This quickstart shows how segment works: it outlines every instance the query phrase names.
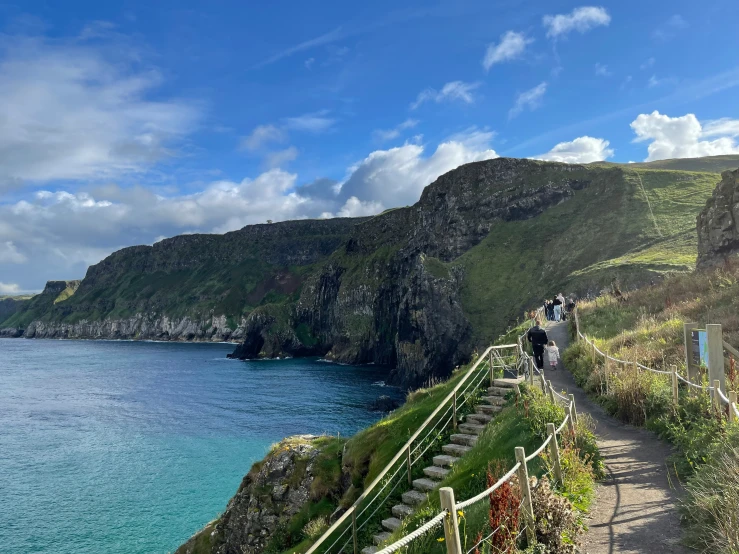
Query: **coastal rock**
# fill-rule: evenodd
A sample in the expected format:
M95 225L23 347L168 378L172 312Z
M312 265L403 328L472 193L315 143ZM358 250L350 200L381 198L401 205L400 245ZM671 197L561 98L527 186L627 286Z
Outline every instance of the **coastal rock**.
M371 411L380 412L386 413L394 410L400 406L400 403L396 400L386 395L382 395L370 403L369 403L368 407Z
M723 263L728 257L739 252L739 230L736 225L739 220L739 169L732 171L723 171L721 179L705 207L698 216L697 220L698 242L698 254L697 263L698 267L709 267Z

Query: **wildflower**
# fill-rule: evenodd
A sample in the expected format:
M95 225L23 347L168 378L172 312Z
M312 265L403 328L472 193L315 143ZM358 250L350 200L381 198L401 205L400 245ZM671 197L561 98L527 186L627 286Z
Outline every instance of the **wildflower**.
M463 510L458 510L458 517L460 518L464 518L464 514Z
M445 538L443 537L441 537L437 539L437 542L444 542Z

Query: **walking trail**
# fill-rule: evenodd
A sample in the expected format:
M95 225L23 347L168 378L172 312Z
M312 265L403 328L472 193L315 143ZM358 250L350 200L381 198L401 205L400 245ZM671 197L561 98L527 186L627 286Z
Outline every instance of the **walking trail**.
M582 552L588 554L672 553L677 554L689 554L689 550L680 544L681 532L676 503L676 489L679 485L673 471L669 472L667 459L671 452L671 447L649 431L624 424L606 414L603 409L588 398L583 390L576 386L572 375L560 365L557 371L546 370L546 376L558 391L564 390L574 395L578 413L586 412L592 416L596 424L597 443L604 458L607 477L598 485L588 524L589 529L584 538ZM566 322L556 323L550 322L546 329L550 339L555 341L562 353L570 342Z

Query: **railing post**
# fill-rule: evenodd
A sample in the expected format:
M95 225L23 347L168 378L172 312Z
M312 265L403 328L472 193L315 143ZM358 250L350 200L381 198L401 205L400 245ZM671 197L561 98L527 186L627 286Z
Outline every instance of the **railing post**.
M677 367L673 365L672 380L672 384L673 406L677 409L679 403L679 399L678 378Z
M717 379L713 381L714 392L713 390L713 401L716 411L720 413L722 411L721 400L718 390L719 391L721 387L721 382ZM723 358L722 361L723 363Z
M733 408L737 401L737 393L734 391L729 391L728 395L729 401L729 421L736 421L736 415Z
M356 511L352 511L352 524L353 544L353 548L354 554L359 554L358 543L357 532Z
M692 330L698 328L698 323L684 323L684 341L686 357L686 368L688 376L688 380L694 383L699 383L699 368L693 363L693 353Z
M528 546L536 545L535 523L531 493L527 465L525 458L525 451L523 447L515 447L515 453L516 461L521 464L517 473L522 496L524 517L526 528L526 533Z
M542 388L542 391L545 395L547 392L547 383L542 369L542 374L540 379Z
M604 361L604 375L606 395L610 394L609 393L609 378L610 364L610 360L607 353L606 354Z
M576 424L574 418L574 407L572 401L568 406L567 411L567 415L569 415L568 426L574 440L576 432Z
M412 475L412 467L411 454L411 450L410 446L409 446L406 451L407 472L408 476L408 482L411 487L413 485L412 480L413 482Z
M550 442L550 453L553 463L554 475L557 482L561 484L562 482L562 473L561 466L559 449L558 445L555 425L552 423L547 423L546 426L547 430L547 434L551 436L552 438Z
M576 426L578 422L578 418L577 414L576 409L575 399L573 394L569 394L569 398L571 403L571 408L573 422Z
M533 387L534 385L534 381L535 365L533 360L534 359L530 357L528 358L529 370L529 381L531 386Z
M591 360L594 365L596 361L596 347L594 343L595 342L591 342L592 349L591 350Z
M448 511L448 515L444 520L444 525L445 541L447 549L447 554L462 554L459 532L457 512L455 506L455 499L453 489L449 487L439 488L441 509Z
M455 389L453 399L453 430L456 431L457 429L457 393Z
M493 360L493 356L492 349L489 354L489 358L490 378L490 386L492 387L494 384L494 371Z
M551 402L551 403L555 404L556 403L553 386L552 385L551 380L549 380L548 383L548 395Z
M706 327L708 358L708 363L709 383L713 383L716 379L720 382L721 390L726 390L723 350L723 341L722 328L721 324L708 324Z

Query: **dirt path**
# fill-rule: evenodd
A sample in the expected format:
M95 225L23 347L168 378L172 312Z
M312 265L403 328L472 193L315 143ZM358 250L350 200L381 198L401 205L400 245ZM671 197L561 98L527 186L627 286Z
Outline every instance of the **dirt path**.
M558 390L563 389L574 395L578 413L587 412L596 420L597 443L605 460L607 477L599 486L588 524L589 530L584 539L582 551L588 554L672 553L687 554L691 551L679 543L681 532L676 506L675 488L678 484L673 472L668 472L666 460L672 448L649 431L623 424L606 414L601 407L589 400L584 391L575 385L572 375L561 367L555 371L546 370L546 376ZM547 332L551 340L555 340L562 353L568 344L567 323L549 323Z

